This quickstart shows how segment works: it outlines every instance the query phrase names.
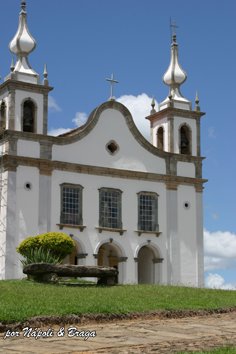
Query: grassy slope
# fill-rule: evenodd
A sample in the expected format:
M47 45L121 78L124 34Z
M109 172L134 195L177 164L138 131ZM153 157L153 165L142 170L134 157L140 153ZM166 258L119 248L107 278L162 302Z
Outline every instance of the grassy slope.
M236 348L230 347L224 347L226 348L213 349L215 350L207 351L200 351L194 353L198 354L235 354L236 352ZM190 354L193 352L180 352L177 354Z
M236 306L236 295L235 291L214 290L206 289L196 289L192 288L148 285L127 285L111 287L98 287L94 286L72 287L53 285L48 285L26 281L25 280L0 281L0 322L10 322L24 320L37 315L57 315L74 314L97 313L123 313L152 311L160 309L170 310L175 309L211 309L224 308Z

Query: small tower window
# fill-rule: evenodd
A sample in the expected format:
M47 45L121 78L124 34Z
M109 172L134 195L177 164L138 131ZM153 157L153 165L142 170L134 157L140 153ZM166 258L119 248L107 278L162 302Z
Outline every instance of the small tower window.
M4 101L3 100L0 106L0 127L1 129L5 129L6 127L6 105Z
M164 150L164 131L163 127L160 127L157 131L157 148L161 150Z
M183 125L180 129L180 153L182 154L191 155L191 133L190 129L187 125Z
M23 131L26 132L34 132L35 130L35 104L30 100L28 100L24 102L23 107Z

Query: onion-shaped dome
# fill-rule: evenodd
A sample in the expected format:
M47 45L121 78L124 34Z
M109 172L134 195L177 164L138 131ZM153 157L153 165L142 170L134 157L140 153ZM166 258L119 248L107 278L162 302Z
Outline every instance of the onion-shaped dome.
M10 43L9 45L10 51L18 56L26 56L29 54L34 50L36 46L36 42L32 35L30 33L27 25L27 21L26 2L22 0L21 6L21 10L19 20L19 24L18 29L14 37Z
M187 74L186 73L181 67L178 61L178 45L176 41L176 35L173 35L173 40L171 48L171 59L170 64L166 72L163 77L163 80L165 84L171 86L180 85L185 82L187 78Z
M17 31L15 35L9 45L10 51L17 56L17 61L13 70L11 70L13 76L15 80L24 81L34 83L39 83L39 76L31 67L28 60L28 55L34 50L36 46L36 42L35 40L29 31L27 24L26 1L21 0L21 11L19 17L19 23Z
M169 86L169 95L167 99L163 102L169 101L170 97L173 100L190 102L185 98L184 98L180 91L180 85L184 83L187 78L187 75L185 71L184 71L179 63L178 58L178 45L176 39L176 35L174 34L172 38L171 53L171 57L169 66L163 77L163 80L165 84Z

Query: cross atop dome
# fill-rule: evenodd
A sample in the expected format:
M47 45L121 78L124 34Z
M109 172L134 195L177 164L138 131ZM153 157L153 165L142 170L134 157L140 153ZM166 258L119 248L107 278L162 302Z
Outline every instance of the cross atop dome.
M176 37L176 28L178 28L178 27L175 21L172 21L171 17L170 20L170 27L171 37L171 41L172 41L174 34Z

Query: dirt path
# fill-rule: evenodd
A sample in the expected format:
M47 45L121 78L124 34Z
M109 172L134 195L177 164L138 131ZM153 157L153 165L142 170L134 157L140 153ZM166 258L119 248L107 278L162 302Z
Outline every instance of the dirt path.
M189 350L194 351L202 349L208 349L225 345L234 345L236 348L236 311L231 313L202 316L190 317L179 319L146 319L128 320L98 324L72 325L64 327L55 325L41 329L47 329L47 337L35 339L29 336L39 334L38 332L33 333L33 328L27 332L20 332L19 336L4 338L5 333L0 333L0 353L8 354L12 353L33 354L65 354L88 353L92 354L97 353L111 354L142 353L173 353L182 350ZM86 341L82 336L83 335L90 336ZM74 327L75 329L68 332L68 327Z

